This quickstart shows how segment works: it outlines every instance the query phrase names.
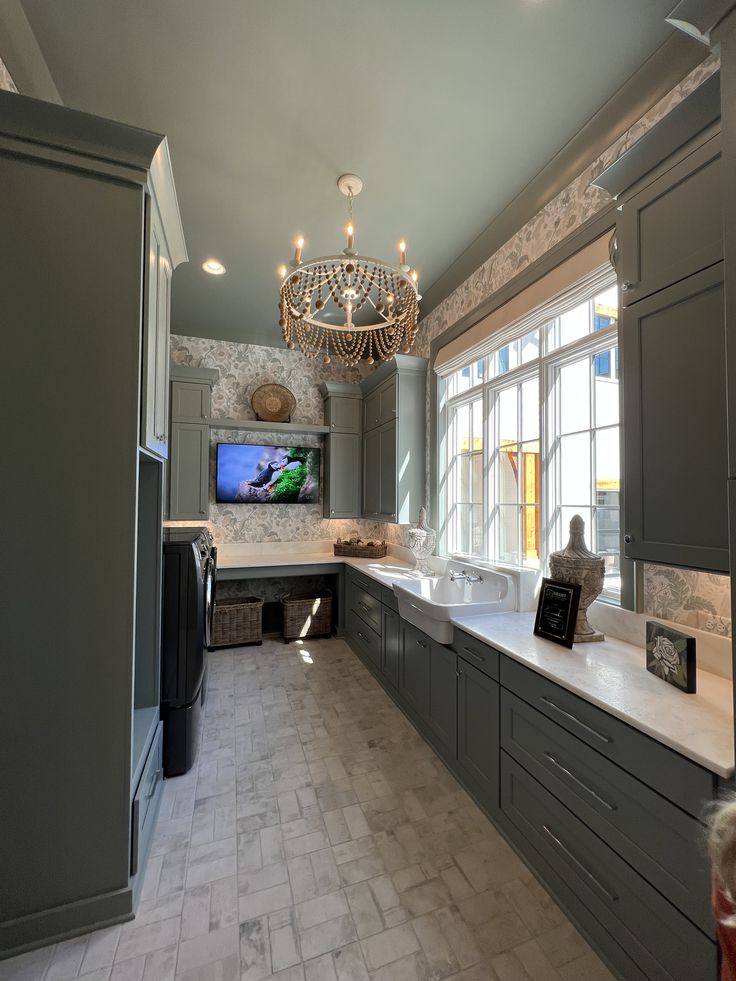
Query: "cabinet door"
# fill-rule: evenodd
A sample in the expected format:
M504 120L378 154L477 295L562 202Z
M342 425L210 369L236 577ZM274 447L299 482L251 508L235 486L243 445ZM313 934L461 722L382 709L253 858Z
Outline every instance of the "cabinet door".
M715 136L623 204L617 230L623 289L623 303L629 305L723 259L723 235L720 186L720 136Z
M381 519L387 521L397 521L397 469L396 462L397 450L396 421L392 421L378 429L379 453L379 503L378 512Z
M499 684L459 657L457 663L457 733L457 758L466 778L467 784L479 801L492 814L499 810Z
M361 439L359 435L336 433L329 436L327 443L326 468L327 476L326 484L327 488L324 513L327 518L338 518L357 517L361 515L360 501L361 495Z
M430 647L427 720L432 731L441 745L453 759L456 755L457 743L457 687L456 656L453 650L433 642Z
M380 431L374 430L363 437L363 515L368 516L377 516L379 512L380 500Z
M362 400L358 398L353 398L338 396L331 396L326 403L326 423L330 428L331 432L359 434L361 430L361 420Z
M400 619L398 613L384 606L382 610L382 647L381 670L386 679L394 686L398 687L401 631Z
M167 432L169 313L170 285L171 269L165 252L163 233L154 204L147 198L148 253L146 267L142 359L141 445L164 458L167 454Z
M170 520L203 519L208 518L209 472L209 426L174 422L171 427L171 451L169 473L169 516Z
M628 558L721 572L728 572L727 451L723 263L718 264L625 309L622 316L623 408L626 487L624 523L624 550Z
M380 423L380 404L381 400L380 389L375 389L365 396L363 403L363 431L367 432L376 428Z
M422 719L426 719L429 672L430 640L413 626L403 624L399 677L399 691L406 704Z
M188 383L175 381L171 385L171 419L175 422L185 422L203 424L207 422L210 414L211 390L209 385L192 382Z
M377 392L379 400L378 415L378 424L381 425L393 421L397 414L397 387L398 381L397 377L392 377L378 388Z

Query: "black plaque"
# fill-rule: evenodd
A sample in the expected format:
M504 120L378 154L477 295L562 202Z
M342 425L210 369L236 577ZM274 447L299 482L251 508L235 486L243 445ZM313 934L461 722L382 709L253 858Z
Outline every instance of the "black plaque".
M534 634L558 643L568 648L572 647L581 589L580 585L544 578L542 582L534 628Z

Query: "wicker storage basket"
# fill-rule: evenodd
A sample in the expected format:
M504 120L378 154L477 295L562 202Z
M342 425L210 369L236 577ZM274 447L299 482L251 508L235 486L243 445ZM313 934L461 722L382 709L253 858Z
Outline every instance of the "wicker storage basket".
M215 602L212 647L232 646L262 642L262 612L264 601L263 597L252 597L226 598Z
M328 588L307 593L290 592L281 597L283 620L283 636L285 641L311 636L330 636L332 632L332 593Z
M334 549L334 555L338 556L368 558L382 558L386 556L387 552L387 546L385 541L383 542L370 545L363 543L357 545L344 542L335 543L333 547Z

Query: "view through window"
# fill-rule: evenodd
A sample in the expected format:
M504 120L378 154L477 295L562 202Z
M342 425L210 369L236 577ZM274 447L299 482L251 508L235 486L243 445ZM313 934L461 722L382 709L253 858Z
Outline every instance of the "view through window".
M588 545L606 559L605 597L616 600L620 595L619 511L620 507L618 307L616 286L611 285L529 331L520 323L517 335L487 355L451 374L444 382L446 432L439 480L446 506L445 552L533 568L543 568L550 552L567 544L570 518L578 512L585 520Z

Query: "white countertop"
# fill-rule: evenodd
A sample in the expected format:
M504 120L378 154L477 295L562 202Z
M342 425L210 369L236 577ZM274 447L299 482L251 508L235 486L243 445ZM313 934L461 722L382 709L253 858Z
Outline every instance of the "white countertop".
M722 777L729 778L734 772L734 739L732 685L730 680L699 670L697 676L697 694L680 692L646 670L644 649L615 639L576 645L571 651L533 634L534 613L503 613L491 615L453 618L455 625L514 659Z

